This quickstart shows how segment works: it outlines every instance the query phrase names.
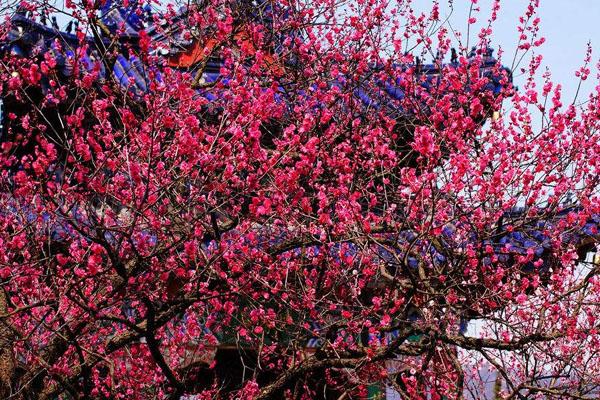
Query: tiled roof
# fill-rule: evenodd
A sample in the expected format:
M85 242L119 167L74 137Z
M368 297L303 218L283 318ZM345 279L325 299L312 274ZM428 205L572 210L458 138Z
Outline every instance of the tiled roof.
M91 71L95 68L99 70L99 78L107 78L107 72L99 57L97 49L99 40L109 43L109 38L96 39L87 36L84 41L90 45L85 53L76 57L79 41L71 23L66 31L57 29L57 25L47 26L30 18L24 13L17 13L13 16L11 29L0 46L0 55L7 52L17 56L26 57L51 52L56 58L58 71L65 77L69 77L77 70ZM181 69L192 67L200 49L198 43L183 38L171 22L168 26L158 26L145 21L154 21L154 18L146 18L121 7L111 7L108 1L103 11L102 21L106 29L114 31L121 27L117 36L121 40L135 47L141 28L151 37L154 44L163 44L153 51L164 58L166 65ZM363 82L353 90L355 97L368 109L384 109L394 116L401 117L412 112L403 108L400 104L405 95L401 87L401 78L397 78L395 82L373 78L377 73L369 73ZM110 72L119 82L134 92L141 93L147 91L149 79L144 67L137 57L124 50L115 60ZM488 51L483 57L471 58L474 62L480 62L480 75L490 77L489 84L483 89L497 95L503 88L502 80L497 71L504 71L492 56L492 50ZM395 69L400 71L417 68L422 79L421 86L427 89L435 86L441 72L447 67L455 67L459 64L455 62L440 64L415 64L397 65ZM220 78L221 61L217 57L209 60L204 69L203 81L212 82ZM199 89L200 94L212 101L216 98L205 89ZM330 82L331 87L344 85L343 78ZM371 66L372 72L377 72L377 66ZM185 15L185 10L181 10L180 18ZM42 83L42 88L47 90L47 84ZM160 79L160 73L155 75Z

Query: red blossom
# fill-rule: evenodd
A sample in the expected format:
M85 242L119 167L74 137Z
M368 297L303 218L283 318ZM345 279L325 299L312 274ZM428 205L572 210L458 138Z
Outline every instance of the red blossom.
M540 71L542 55L529 53L543 44L536 0L529 1L518 26L515 72L501 67L506 55L490 52L501 2L494 0L490 10L472 0L467 24L488 23L468 39L443 19L443 4L435 0L427 13L416 13L409 0L390 4L382 0L274 2L215 1L161 4L68 2L62 13L78 23L74 37L25 19L48 10L44 1L32 0L11 11L15 18L0 29L2 44L0 82L3 111L0 166L0 397L117 399L210 398L272 399L365 398L370 387L397 391L410 399L485 397L484 368L498 377L500 396L532 398L543 393L585 398L600 382L599 331L600 278L591 254L598 242L600 144L600 85L584 100L565 99L562 86ZM582 81L599 80L589 47L575 76Z

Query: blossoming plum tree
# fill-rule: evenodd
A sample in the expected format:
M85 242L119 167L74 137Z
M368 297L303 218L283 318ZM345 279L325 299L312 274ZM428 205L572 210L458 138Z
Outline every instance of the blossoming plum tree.
M133 2L67 1L59 11L41 0L24 0L8 9L12 17L2 25L0 84L3 105L0 195L0 398L73 399L233 398L256 399L373 398L372 387L387 388L402 399L483 398L492 394L483 369L490 370L494 395L504 398L593 398L599 393L599 266L584 256L596 246L600 157L600 86L582 103L564 99L548 73L540 74L538 3L532 0L520 21L518 50L513 68L524 84L516 91L510 72L490 58L489 47L500 1L495 2L486 27L479 32L474 52L469 54L473 38L452 32L441 17L437 0L425 15L414 12L410 0L268 1L206 0L180 5ZM58 12L69 17L71 34L43 24ZM576 79L592 79L590 50ZM486 16L474 0L468 26ZM479 332L463 329L472 320Z

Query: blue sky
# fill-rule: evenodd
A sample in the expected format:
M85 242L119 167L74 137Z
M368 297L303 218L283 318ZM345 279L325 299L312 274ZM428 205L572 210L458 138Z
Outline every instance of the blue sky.
M582 65L586 50L587 42L591 40L594 51L592 57L594 64L600 57L600 0L540 0L539 15L541 19L541 34L546 37L546 41L538 51L544 55L543 67L549 66L554 81L563 85L565 98L571 101L577 89L577 81L574 75L575 70ZM525 12L529 0L502 0L500 13L494 27L493 42L494 47L502 46L506 53L505 64L511 64L518 37L516 29L519 17ZM457 31L466 32L470 0L454 0L454 11L450 18L450 22ZM490 14L491 6L494 0L479 0L478 5L481 10L476 26L480 27L479 22L485 22ZM594 90L595 83L593 79L589 79L583 86L581 92L587 94ZM425 10L430 7L431 2L427 0L414 0L416 8ZM442 16L448 13L447 0L440 0L442 8ZM516 85L522 84L517 77Z

